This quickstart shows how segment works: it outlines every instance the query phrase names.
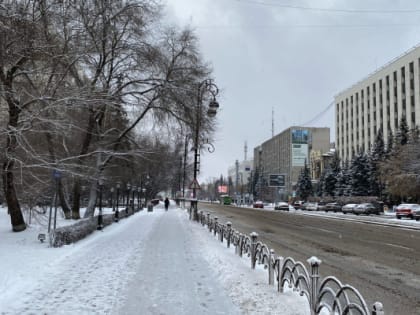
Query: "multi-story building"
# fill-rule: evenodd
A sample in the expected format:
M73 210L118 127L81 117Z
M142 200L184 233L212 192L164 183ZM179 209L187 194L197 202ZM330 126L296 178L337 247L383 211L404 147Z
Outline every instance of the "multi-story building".
M405 117L410 128L420 125L420 45L413 48L376 71L368 77L335 96L336 128L336 148L342 161L350 160L357 151L368 152L375 140L378 130L382 128L386 145L391 131L394 136L398 130L401 117Z
M229 190L229 194L236 197L240 195L244 202L248 201L249 197L249 185L250 177L252 173L253 161L248 159L242 161L236 160L235 165L228 168L228 177L230 184Z
M306 163L310 168L310 154L313 150L327 153L330 149L330 129L326 127L319 128L313 127L295 127L289 128L258 146L254 150L254 165L253 180L256 192L258 198L270 201L275 201L281 199L285 200L288 196L293 195L301 170Z

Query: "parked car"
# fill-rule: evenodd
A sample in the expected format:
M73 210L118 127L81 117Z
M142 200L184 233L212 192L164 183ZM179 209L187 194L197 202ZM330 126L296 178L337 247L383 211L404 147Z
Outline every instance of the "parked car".
M396 217L397 219L401 219L402 217L406 217L412 219L414 219L414 211L417 211L420 207L420 205L416 204L400 204L396 209Z
M277 202L275 205L274 209L277 210L289 211L289 204L286 202Z
M255 201L253 204L253 208L264 208L264 203L261 201Z
M354 209L358 204L357 204L351 203L353 204L347 204L342 207L342 212L345 214L349 213L353 213Z
M369 203L363 203L358 205L353 209L353 213L357 215L362 214L371 215L369 214L374 214L379 215L380 213L380 212L379 208L376 208L373 204Z
M317 203L317 211L324 211L326 208L326 203L322 201L321 201Z
M417 220L416 221L420 220L420 207L413 210L413 219Z
M293 204L292 204L295 209L302 209L302 205L305 203L302 201L294 201Z
M317 203L315 202L309 202L304 204L304 209L307 210L312 211L316 211L317 209Z
M327 203L324 210L327 212L331 211L336 212L337 212L341 211L342 207L342 204L341 204L337 202L330 202L332 203Z

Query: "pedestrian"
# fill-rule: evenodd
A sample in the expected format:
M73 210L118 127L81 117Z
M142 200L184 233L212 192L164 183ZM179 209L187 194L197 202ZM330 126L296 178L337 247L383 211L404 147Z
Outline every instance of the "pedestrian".
M170 203L168 198L166 197L165 201L164 199L165 211L168 211L169 203Z

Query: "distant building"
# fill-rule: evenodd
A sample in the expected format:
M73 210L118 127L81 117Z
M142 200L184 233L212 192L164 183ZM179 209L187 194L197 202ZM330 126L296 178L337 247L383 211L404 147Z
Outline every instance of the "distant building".
M330 129L326 127L319 128L315 127L303 127L295 126L287 129L270 139L266 141L254 149L254 158L253 187L258 199L270 201L285 200L294 194L301 169L304 167L305 163L310 167L310 157L312 151L318 151L322 154L330 151Z
M241 198L245 201L245 199L249 199L249 196L244 196L249 194L249 184L252 172L253 166L253 159L240 161L236 160L235 164L228 169L228 178L230 183L229 192L231 196L236 198L235 195L242 195L242 197L238 197L238 199Z
M398 131L401 118L405 116L410 129L420 124L420 46L416 46L401 56L395 59L376 71L371 75L335 96L336 130L336 148L342 161L350 160L357 151L368 152L375 140L378 130L382 128L386 145L391 131L394 136Z

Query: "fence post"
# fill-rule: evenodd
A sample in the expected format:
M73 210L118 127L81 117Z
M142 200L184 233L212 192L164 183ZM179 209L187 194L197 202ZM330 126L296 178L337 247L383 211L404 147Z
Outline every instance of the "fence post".
M227 248L230 248L231 236L231 225L232 225L230 221L229 221L226 223L227 227Z
M275 253L273 249L271 249L268 258L268 267L269 281L269 285L273 285L274 283L274 270L272 262L273 256L274 258Z
M216 236L218 223L218 219L216 216L214 219L214 236Z
M204 218L203 211L200 211L200 221L203 226L204 226Z
M276 263L277 279L277 291L283 293L283 286L281 283L282 279L281 278L282 267L283 268L284 257L280 256L279 255L276 259Z
M376 302L373 304L372 311L372 315L383 315L385 314L383 310L383 306L382 303L378 302Z
M244 236L241 232L239 235L239 253L238 253L241 258L243 255L243 246Z
M250 235L251 239L251 268L254 269L255 269L256 261L256 248L258 235L256 232L252 232Z
M211 231L210 217L210 213L207 213L207 225L210 231Z
M311 315L317 314L316 313L316 303L318 294L319 272L319 267L322 261L316 257L314 256L307 260L311 267L310 284L311 285L310 290L310 299Z
M224 234L225 227L224 225L220 225L219 230L219 239L223 244Z

